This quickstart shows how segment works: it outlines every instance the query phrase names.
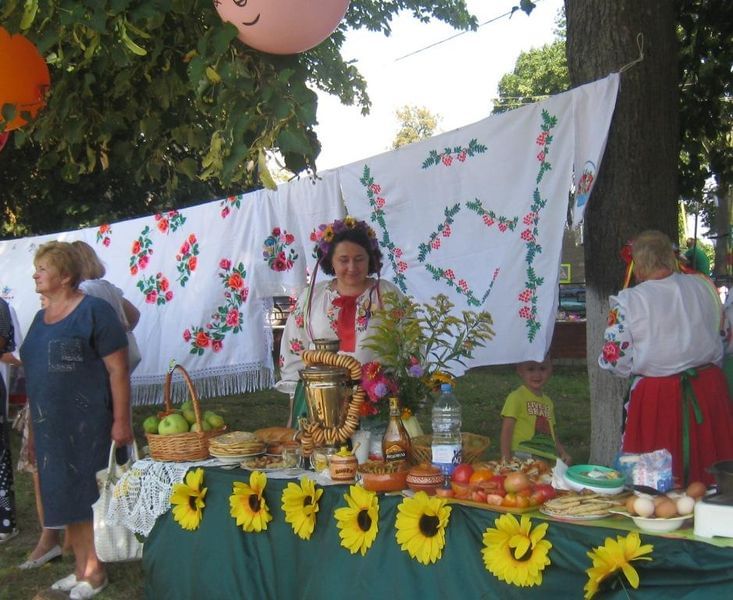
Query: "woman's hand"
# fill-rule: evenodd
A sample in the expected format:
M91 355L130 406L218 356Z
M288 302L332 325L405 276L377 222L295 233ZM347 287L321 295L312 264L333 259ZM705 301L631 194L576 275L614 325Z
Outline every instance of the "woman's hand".
M134 438L129 417L118 420L116 418L112 425L111 438L115 443L117 447L123 447L133 442Z

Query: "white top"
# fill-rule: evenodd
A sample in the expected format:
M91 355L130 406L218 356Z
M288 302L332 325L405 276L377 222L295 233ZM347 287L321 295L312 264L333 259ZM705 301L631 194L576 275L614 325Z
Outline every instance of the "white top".
M301 357L303 350L314 348L313 339L337 339L336 326L339 309L333 302L340 296L335 287L335 279L317 283L313 292L310 314L310 329L305 321L305 304L308 293L307 289L302 293L288 319L284 329L280 349L280 360L281 379L275 386L278 391L292 394L299 379L298 371L304 367ZM355 332L355 351L341 353L355 358L363 364L378 358L374 351L362 347L363 342L372 334L377 323L372 314L375 309L380 308L380 298L373 284L356 299ZM379 294L392 293L402 295L398 288L388 281L379 280Z
M125 315L122 301L124 296L121 289L109 282L103 279L83 280L79 285L79 290L85 294L99 298L108 302L113 308L125 330L129 332L129 324Z
M603 352L598 360L600 367L620 376L638 375L651 376L668 376L709 363L721 364L723 355L723 341L721 336L722 308L718 295L711 281L702 275L674 273L665 279L645 281L610 298L609 324L605 331Z

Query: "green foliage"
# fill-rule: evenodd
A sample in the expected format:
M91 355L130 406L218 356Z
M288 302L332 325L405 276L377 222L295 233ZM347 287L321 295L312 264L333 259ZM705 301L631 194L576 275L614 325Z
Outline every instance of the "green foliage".
M47 106L30 125L14 133L0 160L3 188L0 195L6 234L23 235L147 213L173 205L180 208L210 196L244 191L270 183L259 159L264 151L278 151L290 172L313 170L321 147L315 134L317 99L313 87L337 95L345 104L359 104L366 113L370 104L364 79L339 53L348 28L365 28L389 34L391 18L406 9L423 22L435 17L461 29L476 28L476 20L467 12L464 0L354 0L336 32L313 50L296 56L275 56L256 51L237 41L235 26L223 23L210 0L39 0L35 2L6 1L0 13L0 24L12 33L21 32L35 43L50 65L52 84Z
M521 53L517 60L513 72L503 76L498 85L498 92L499 98L494 102L493 114L505 112L567 90L570 86L564 39L540 48Z
M426 107L422 107L405 105L396 111L396 115L400 123L400 128L395 137L392 144L392 149L396 149L405 145L421 140L429 138L433 136L440 120L440 116L432 113Z

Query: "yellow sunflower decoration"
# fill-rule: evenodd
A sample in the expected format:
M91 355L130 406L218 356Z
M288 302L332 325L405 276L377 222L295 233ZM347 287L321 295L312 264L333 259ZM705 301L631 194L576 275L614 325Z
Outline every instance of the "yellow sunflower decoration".
M501 581L521 587L539 586L542 582L542 572L549 563L548 553L553 544L544 539L548 526L546 522L532 528L532 521L524 514L519 522L514 515L506 513L495 520L496 528L488 528L483 535L484 546L482 553L486 568Z
M314 482L304 476L300 481L300 485L291 482L282 493L282 508L285 513L286 522L290 523L295 534L305 540L309 540L314 530L316 519L316 514L319 510L319 500L323 493L322 489L316 490Z
M232 494L230 498L230 515L236 519L237 525L242 527L245 532L260 532L267 529L268 522L272 520L264 496L264 491L267 481L266 475L259 471L253 471L250 476L249 484L234 481Z
M367 490L360 486L350 486L349 493L343 494L348 506L337 509L334 513L341 540L341 545L353 554L359 551L363 557L375 541L378 530L379 507L377 494Z
M204 498L207 492L207 488L202 487L203 482L204 472L202 468L198 468L187 473L185 477L184 483L180 483L174 484L170 498L170 502L173 506L173 511L174 520L179 523L182 528L188 530L194 530L199 527L202 517L202 511L205 506Z
M425 565L435 562L441 558L443 548L445 544L445 530L448 524L451 508L447 506L445 498L428 496L424 491L418 491L413 498L406 498L400 503L396 520L396 538L402 550L407 551L412 558Z
M630 563L635 560L652 560L652 558L644 555L649 554L653 551L653 545L649 544L642 545L638 532L631 532L626 537L618 536L616 540L605 538L604 545L595 548L586 554L592 559L593 566L586 570L589 578L584 588L585 593L584 598L589 600L598 592L600 584L609 577L620 570L634 589L638 588L640 579L636 570ZM622 577L620 578L621 584L624 585Z

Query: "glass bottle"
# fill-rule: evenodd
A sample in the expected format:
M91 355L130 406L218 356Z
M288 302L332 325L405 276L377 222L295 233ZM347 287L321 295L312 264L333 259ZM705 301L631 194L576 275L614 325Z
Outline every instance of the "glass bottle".
M410 437L401 419L401 409L398 397L389 397L389 404L390 408L389 417L389 421L382 440L382 451L385 462L406 462L409 456L411 445Z

